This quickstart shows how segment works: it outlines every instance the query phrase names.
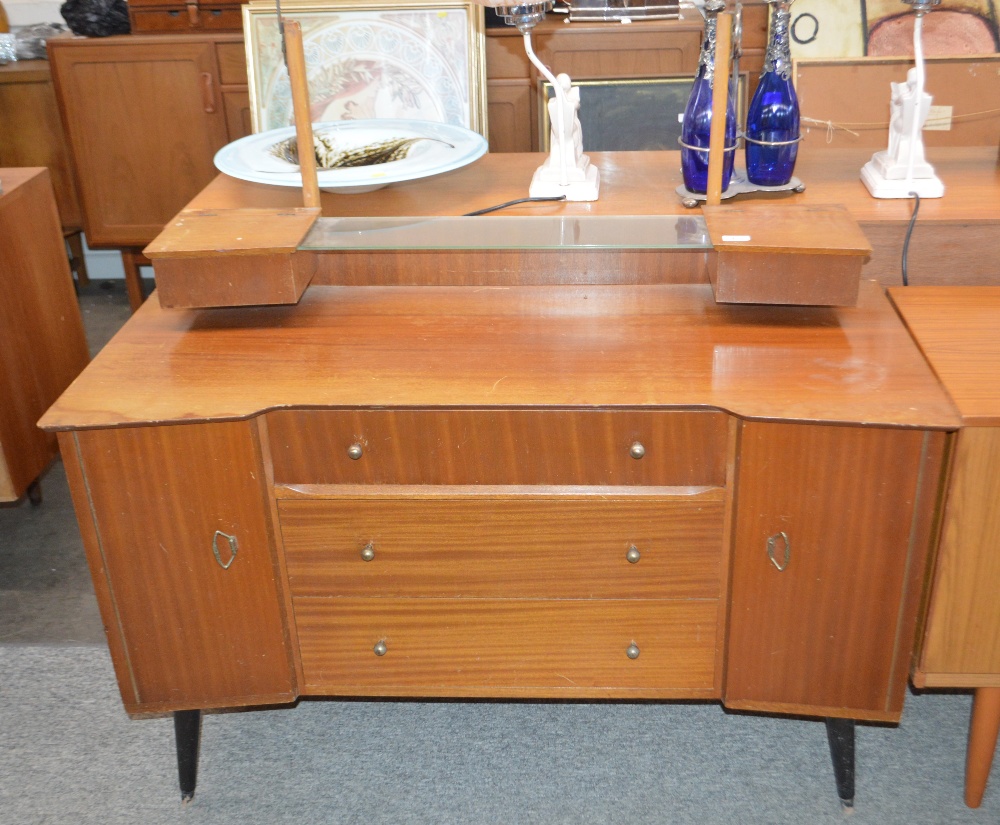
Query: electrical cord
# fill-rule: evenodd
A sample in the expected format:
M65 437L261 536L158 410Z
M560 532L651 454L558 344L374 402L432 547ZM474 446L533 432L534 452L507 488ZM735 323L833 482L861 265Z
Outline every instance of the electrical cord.
M907 268L908 258L908 248L913 230L918 214L920 206L920 197L918 193L914 192L907 193L914 197L914 207L904 240L901 263L902 273L902 281L904 286L908 286L908 272Z
M557 196L532 197L517 199L489 207L464 214L463 216L476 216L485 214L512 206L524 203L561 201L567 200L565 195Z

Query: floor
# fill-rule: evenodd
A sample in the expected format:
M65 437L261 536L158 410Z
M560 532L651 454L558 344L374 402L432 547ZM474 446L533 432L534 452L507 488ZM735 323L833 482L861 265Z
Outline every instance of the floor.
M58 461L42 476L43 503L35 508L25 500L0 506L0 643L105 644L105 638L62 464ZM95 355L130 316L124 280L93 281L81 290L79 296L91 357Z

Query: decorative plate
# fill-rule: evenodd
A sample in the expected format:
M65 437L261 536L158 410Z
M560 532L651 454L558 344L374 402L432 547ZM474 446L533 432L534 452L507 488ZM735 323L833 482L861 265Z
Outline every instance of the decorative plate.
M487 142L480 134L458 125L416 120L377 119L318 123L313 125L314 133L329 138L342 150L351 150L387 141L410 138L429 138L414 143L404 158L380 164L318 170L319 187L325 192L356 193L371 191L390 184L441 174L464 166L478 159L487 151ZM242 180L272 185L301 187L301 175L298 166L276 156L272 151L275 145L295 136L295 127L284 127L244 137L222 148L215 156L215 165L221 172Z

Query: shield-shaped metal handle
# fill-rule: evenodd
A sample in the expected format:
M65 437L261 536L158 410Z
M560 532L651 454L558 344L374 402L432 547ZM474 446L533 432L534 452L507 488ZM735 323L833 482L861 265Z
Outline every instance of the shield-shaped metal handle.
M218 564L225 570L229 568L235 560L238 552L238 541L236 537L217 530L214 534L212 542L212 548L213 554ZM219 543L220 538L225 539L228 545L228 561L223 561Z
M787 534L783 531L768 538L767 543L767 555L773 565L779 572L783 572L788 566L790 559L790 540ZM781 562L776 556L776 552L779 539L783 545L783 552Z

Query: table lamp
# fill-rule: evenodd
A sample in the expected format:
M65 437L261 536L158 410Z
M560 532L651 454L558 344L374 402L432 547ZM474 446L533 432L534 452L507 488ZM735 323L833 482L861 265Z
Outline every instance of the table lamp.
M531 32L553 6L553 0L531 0L515 4L507 0L474 0L479 4L491 8L509 25L515 26L523 36L525 51L530 61L553 87L554 98L548 102L551 129L550 154L543 165L535 171L529 189L530 197L553 197L564 196L567 201L593 201L598 199L600 178L599 171L583 153L582 130L578 114L580 106L579 87L573 87L569 76L565 74L554 75L537 57L532 47Z
M917 195L923 198L938 198L944 195L944 186L924 156L922 129L929 113L932 97L924 91L925 75L922 42L922 19L941 0L901 0L911 6L915 15L914 32L915 66L908 71L906 83L891 83L890 115L888 149L875 154L861 170L861 178L874 198L907 198Z

